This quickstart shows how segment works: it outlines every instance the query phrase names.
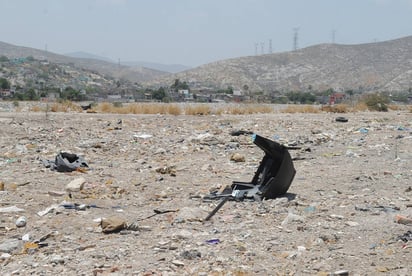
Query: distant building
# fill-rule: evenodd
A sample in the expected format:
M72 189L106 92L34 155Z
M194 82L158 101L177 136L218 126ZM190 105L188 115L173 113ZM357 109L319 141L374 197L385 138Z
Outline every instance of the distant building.
M122 99L121 95L108 95L107 98L109 101L120 101Z
M11 90L7 89L0 89L0 97L3 98L7 98L12 96L12 94Z
M185 89L180 89L182 90L178 90L179 97L182 98L183 98L184 101L191 101L193 100L193 96L190 92L189 90Z
M345 100L346 96L346 94L342 93L334 93L329 96L329 104L332 105L341 103Z

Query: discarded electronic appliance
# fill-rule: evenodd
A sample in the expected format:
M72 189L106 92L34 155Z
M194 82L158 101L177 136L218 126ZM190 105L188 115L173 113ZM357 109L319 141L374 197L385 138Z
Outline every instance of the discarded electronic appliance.
M242 182L234 181L231 186L220 193L213 193L205 197L205 199L209 199L224 198L205 219L207 221L230 199L235 200L252 199L257 200L268 199L272 199L285 194L288 190L292 182L296 172L292 159L288 151L288 147L285 146L256 134L253 134L252 138L254 143L263 150L265 154L251 182Z

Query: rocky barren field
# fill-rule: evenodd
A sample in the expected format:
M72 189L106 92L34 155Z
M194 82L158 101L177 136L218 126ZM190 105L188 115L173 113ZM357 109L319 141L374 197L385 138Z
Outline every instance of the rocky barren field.
M343 114L349 122L336 122L337 114L275 114L198 116L89 114L85 113L48 113L0 112L0 269L2 275L318 275L412 275L411 231L412 205L412 113L404 111L384 113L365 112ZM287 194L279 198L261 201L229 201L208 221L203 220L220 201L204 201L204 196L236 181L251 181L264 153L253 143L250 135L231 135L236 130L250 131L283 144L300 148L290 151L297 172ZM89 166L70 172L59 172L45 166L45 160L53 160L62 151L82 156Z

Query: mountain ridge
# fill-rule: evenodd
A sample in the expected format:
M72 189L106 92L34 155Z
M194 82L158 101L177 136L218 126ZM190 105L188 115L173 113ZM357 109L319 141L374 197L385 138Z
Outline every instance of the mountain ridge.
M131 67L100 60L88 58L79 58L71 57L33 48L22 46L18 46L3 42L0 42L0 55L3 55L9 58L18 58L31 56L36 59L43 60L47 60L51 62L58 63L73 64L77 67L95 71L104 75L109 75L115 78L124 79L133 82L138 82L147 81L163 75L169 74L169 73L142 67Z
M286 91L297 90L304 91L310 89L322 90L331 88L337 91L351 90L374 91L378 90L395 91L409 89L412 85L412 36L380 42L350 45L346 44L320 44L300 49L295 51L235 58L213 62L184 72L154 79L144 84L151 86L161 86L170 83L175 79L188 82L189 87L223 89L229 87L236 89L247 87L252 91Z

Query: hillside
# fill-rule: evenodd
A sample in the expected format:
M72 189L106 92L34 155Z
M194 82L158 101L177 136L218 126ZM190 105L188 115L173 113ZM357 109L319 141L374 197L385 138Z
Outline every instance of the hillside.
M246 84L250 91L275 91L306 90L310 87L315 90L321 90L331 88L342 91L350 89L357 91L374 91L378 90L393 91L406 90L412 87L412 36L389 41L374 43L354 45L322 44L290 52L278 53L256 56L251 56L224 60L204 65L191 70L157 79L146 83L146 85L160 86L171 84L175 78L188 82L191 87L226 88L230 86L236 89L242 89Z
M96 59L78 58L65 56L42 50L27 47L17 46L8 43L0 42L0 56L4 55L10 58L19 58L31 56L36 59L41 60L48 60L49 62L56 63L70 64L78 68L91 70L103 75L108 75L115 78L127 80L133 82L137 82L148 81L157 77L166 75L168 73L141 67L130 67Z

